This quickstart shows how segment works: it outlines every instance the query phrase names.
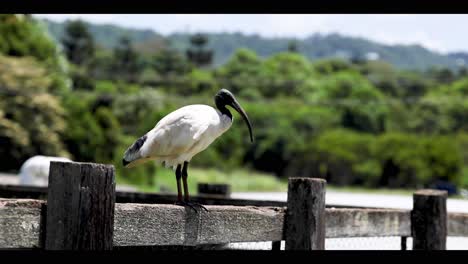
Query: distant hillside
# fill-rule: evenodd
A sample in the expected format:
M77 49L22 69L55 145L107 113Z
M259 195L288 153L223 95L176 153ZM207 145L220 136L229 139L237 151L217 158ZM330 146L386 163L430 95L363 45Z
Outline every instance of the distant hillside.
M298 51L312 60L331 57L354 58L376 58L384 60L402 69L424 70L434 66L448 67L455 70L460 63L460 58L464 59L468 58L468 53L455 53L446 55L435 52L418 45L386 45L360 38L350 37L337 34L315 34L303 40L297 40ZM108 48L114 47L121 35L127 35L143 53L148 53L165 45L170 45L184 52L189 44L189 34L179 33L163 36L151 30L130 29L112 25L100 25L88 23L90 31L99 45ZM247 35L240 33L208 33L209 45L215 52L214 65L220 65L227 61L236 49L243 47L254 50L260 57L266 57L278 52L285 51L292 38L266 38L256 35ZM63 33L65 23L59 23L45 20L51 33L56 39L60 39Z
M456 61L457 64L461 66L466 66L467 63L468 65L468 53L462 52L452 52L454 53L449 53L448 56Z
M155 39L165 39L162 35L158 34L151 30L144 30L125 28L113 25L99 25L86 22L89 30L93 36L96 42L101 46L107 48L113 48L117 44L120 37L125 35L129 37L133 42L138 43L152 41ZM63 35L66 23L59 23L48 20L42 20L45 21L50 33L56 40L60 40Z

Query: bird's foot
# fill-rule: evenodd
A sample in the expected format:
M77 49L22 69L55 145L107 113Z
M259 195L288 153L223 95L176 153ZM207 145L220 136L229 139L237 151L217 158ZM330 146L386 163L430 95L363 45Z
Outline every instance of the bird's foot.
M207 212L208 212L208 209L201 204L194 202L192 202L186 201L187 204L189 204L189 206L196 206L200 207Z
M198 212L196 208L194 207L200 207L206 211L207 213L208 211L208 209L204 207L204 206L200 204L195 202L183 201L178 201L174 204L184 206L188 206L192 208L195 212Z

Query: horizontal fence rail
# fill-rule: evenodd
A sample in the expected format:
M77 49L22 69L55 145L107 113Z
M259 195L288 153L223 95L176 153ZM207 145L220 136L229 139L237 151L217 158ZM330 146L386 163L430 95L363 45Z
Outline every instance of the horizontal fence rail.
M185 245L218 244L238 242L284 241L285 207L225 206L206 206L209 212L201 210L196 212L188 208L172 205L152 204L116 203L114 217L114 235L113 242L114 246ZM327 208L325 217L326 229L326 238L351 237L399 236L411 236L411 210L375 209L355 209ZM43 248L42 236L46 207L46 202L42 200L20 199L1 199L0 200L0 248ZM462 213L449 213L447 221L448 230L448 236L468 236L468 214Z
M448 213L446 208L447 192L433 190L419 190L413 194L413 210L335 206L331 205L325 206L326 180L314 178L289 178L287 202L231 199L211 190L205 190L213 195L193 196L192 201L205 204L209 211L174 205L175 195L115 191L115 169L112 165L74 162L51 162L48 187L18 186L0 186L0 248L38 248L48 250L98 250L129 249L141 247L166 248L176 247L200 249L236 242L272 242L272 248L278 249L284 239L286 250L325 250L325 238L373 237L400 236L402 249L406 249L406 237L413 237L413 249L431 250L446 249L446 236L468 236L468 214ZM228 197L229 190L222 192Z
M388 209L326 209L326 238L360 237L400 236L411 236L411 223L410 210Z

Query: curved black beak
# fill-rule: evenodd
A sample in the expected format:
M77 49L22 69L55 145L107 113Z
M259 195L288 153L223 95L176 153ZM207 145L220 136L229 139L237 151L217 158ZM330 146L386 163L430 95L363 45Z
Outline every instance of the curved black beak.
M251 142L253 143L254 141L252 130L252 127L249 119L246 113L234 97L233 96L232 101L229 105L233 107L243 118L247 125L249 130Z

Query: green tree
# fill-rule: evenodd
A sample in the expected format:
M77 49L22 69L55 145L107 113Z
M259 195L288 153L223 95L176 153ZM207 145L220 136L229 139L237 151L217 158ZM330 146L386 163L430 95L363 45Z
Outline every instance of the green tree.
M117 96L115 102L112 107L113 111L119 122L124 133L128 135L141 136L153 127L159 119L157 118L162 118L169 100L159 91L151 89L141 89L136 93L123 96ZM155 113L161 113L158 115Z
M8 56L14 56L18 57L27 56L33 56L39 61L46 61L50 59L57 59L56 52L57 52L56 47L52 39L47 36L44 31L36 21L29 17L24 15L2 14L0 16L0 52Z
M67 75L68 71L67 66L66 59L59 48L49 34L45 25L28 15L15 14L0 14L0 53L7 56L22 57L31 56L45 68L47 74L51 81L50 91L55 93L65 91L70 88L70 81Z
M365 132L377 133L385 131L385 121L388 110L384 95L371 84L367 79L363 77L357 72L343 71L320 79L315 83L313 92L308 94L308 102L315 104L332 106L341 112L342 125L343 127Z
M298 45L297 41L290 41L288 44L288 52L297 53L298 51Z
M461 78L449 84L441 85L428 92L424 98L424 100L432 104L439 114L438 116L434 117L434 121L440 122L443 120L446 125L446 130L441 132L460 131L468 131L468 105L467 101L468 93L468 78Z
M174 49L170 48L165 48L154 54L149 64L152 70L151 76L145 78L146 82L154 84L154 85L166 87L173 86L177 87L178 90L183 89L188 86L189 79L188 74L193 70L193 65L178 51Z
M334 59L324 59L316 61L312 64L313 69L321 75L326 75L333 74L338 72L343 71L353 70L353 65L346 61L342 59L338 59L332 58Z
M322 133L318 138L315 145L317 158L320 164L322 177L333 184L342 185L359 185L376 186L381 172L381 168L378 162L374 157L375 153L375 136L368 134L355 132L343 129L337 129Z
M164 76L168 76L172 75L177 76L185 74L190 71L191 68L189 63L177 50L171 49L163 49L155 54L152 62L152 66L156 72Z
M459 68L459 70L457 74L457 78L461 78L468 77L468 68L465 66L463 66Z
M115 151L121 142L122 131L118 120L112 111L112 105L103 104L98 96L81 92L78 96L76 93L65 98L64 105L67 110L67 127L64 136L67 147L73 156L75 160L83 162L95 162L108 163L114 160Z
M90 98L81 94L78 99L76 92L73 94L64 99L64 105L67 110L67 120L66 118L67 125L64 139L68 149L73 156L74 160L81 162L97 162L95 153L96 154L96 149L110 147L103 144L104 140L103 132L97 121L90 110Z
M262 65L261 75L260 90L265 97L275 97L281 95L286 96L301 97L310 91L314 76L312 67L309 61L299 54L293 53L278 53L264 61Z
M190 94L206 94L212 96L220 89L216 84L216 82L211 71L204 70L200 69L193 69L188 75L188 82L187 88L183 89L181 94L189 95ZM240 93L239 96L243 96Z
M402 87L401 88L402 92L400 96L409 99L417 99L423 96L427 93L430 88L434 86L434 82L430 79L426 78L422 75L415 72L405 71L399 73L397 79L398 86Z
M96 47L94 55L92 59L88 64L86 68L86 72L92 80L101 80L110 79L114 78L114 75L112 67L113 59L113 54L111 50Z
M217 69L214 74L219 86L227 89L237 95L245 97L258 98L260 97L259 91L261 83L260 74L262 67L262 62L255 52L242 48L237 50L227 63Z
M208 40L207 36L200 33L190 36L190 42L191 46L186 52L187 58L195 65L199 67L209 66L212 62L213 58L213 51L206 48L206 43L207 45Z
M36 155L68 156L62 138L66 126L64 118L65 112L58 97L50 94L54 84L53 79L47 72L45 67L31 57L19 58L0 56L0 140L1 144L0 155L2 160L1 169L6 170L18 169L22 162L31 156Z
M399 79L398 71L390 64L386 62L382 61L368 61L358 67L361 74L365 76L373 85L383 93L388 96L402 98L406 93L403 86L399 84Z
M456 75L449 69L447 68L443 68L433 67L429 69L427 73L428 76L434 79L439 83L444 84L451 83L456 77Z
M93 37L88 31L87 26L82 20L78 20L68 22L65 28L65 32L63 37L61 41L64 48L65 53L70 62L79 66L83 66L92 60L95 54L95 45Z
M140 71L139 57L137 52L133 48L130 38L124 35L120 39L118 44L114 50L114 67L115 72L114 74L115 78L122 79L126 81L133 82L137 81L138 74Z
M393 187L412 187L421 188L426 187L438 180L447 180L459 185L461 178L461 168L463 156L453 138L445 136L440 136L422 137L417 134L389 133L378 137L375 155L380 162L383 169L380 179L379 185Z

